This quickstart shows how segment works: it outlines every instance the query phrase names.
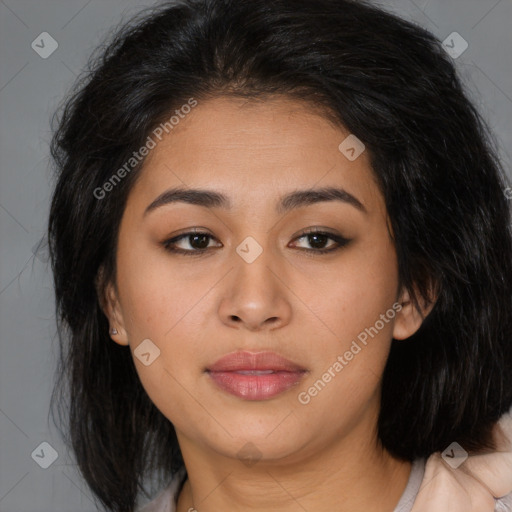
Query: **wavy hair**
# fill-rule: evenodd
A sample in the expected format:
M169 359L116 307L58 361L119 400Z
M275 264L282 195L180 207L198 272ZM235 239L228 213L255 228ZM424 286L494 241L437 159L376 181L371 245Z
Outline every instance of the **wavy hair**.
M435 288L438 300L418 331L406 341L394 340L383 376L378 435L383 446L398 458L411 461L445 449L455 439L468 450L493 449L492 426L512 405L512 240L509 204L505 195L506 179L491 132L465 91L450 58L432 33L364 0L183 0L159 4L118 27L113 37L93 54L86 69L56 115L51 151L57 174L47 229L55 290L60 359L51 405L53 417L76 457L78 467L96 497L108 511L133 512L140 492L147 493L144 480L156 472L163 482L184 466L173 425L153 404L140 383L129 348L112 342L100 298L106 282L115 281L115 258L118 230L128 195L142 165L143 160L101 200L94 194L132 155L169 113L192 97L199 102L222 95L264 99L277 94L303 101L358 137L366 146L375 179L385 200L397 254L400 286L408 290L416 307L433 299L428 290Z

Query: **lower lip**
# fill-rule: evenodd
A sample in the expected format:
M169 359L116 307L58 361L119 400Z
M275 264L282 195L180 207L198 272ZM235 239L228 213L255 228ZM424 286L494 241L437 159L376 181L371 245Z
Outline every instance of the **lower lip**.
M222 389L240 398L247 400L264 400L269 399L297 385L303 377L305 373L304 371L293 372L281 371L269 374L258 374L249 375L237 373L232 371L228 372L214 372L208 371L208 373L216 385Z

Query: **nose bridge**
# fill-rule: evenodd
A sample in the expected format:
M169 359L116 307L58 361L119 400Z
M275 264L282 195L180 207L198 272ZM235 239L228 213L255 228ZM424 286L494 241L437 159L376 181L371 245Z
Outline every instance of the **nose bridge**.
M271 281L275 278L269 268L276 265L276 261L273 261L272 255L273 251L270 247L270 244L263 240L264 233L260 235L250 235L246 237L236 246L235 251L236 256L234 260L235 267L234 272L237 283L245 284L252 287L254 292L261 285L265 287L269 286L269 280ZM257 238L263 242L260 243Z
M219 312L224 323L240 322L252 330L262 327L265 323L282 325L288 321L290 314L290 306L283 280L278 277L281 267L278 255L270 248L271 244L260 244L257 240L258 234L245 237L236 247L233 258L234 267L226 287L223 291Z

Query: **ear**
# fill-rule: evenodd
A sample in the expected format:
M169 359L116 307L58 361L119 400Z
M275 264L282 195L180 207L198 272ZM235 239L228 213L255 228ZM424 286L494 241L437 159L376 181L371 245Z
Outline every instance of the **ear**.
M125 328L125 324L119 299L119 295L116 285L110 280L105 283L104 272L104 268L100 267L95 282L96 291L101 308L105 315L109 321L109 334L112 340L122 346L128 346L129 344L127 333ZM112 332L113 327L118 333Z
M425 318L426 318L433 308L437 299L437 293L434 293L431 287L430 292L431 300L420 300L420 306L421 314L411 301L410 295L407 289L403 291L398 300L402 307L400 311L398 311L395 317L395 321L393 331L393 338L399 340L407 339L415 333L421 326Z

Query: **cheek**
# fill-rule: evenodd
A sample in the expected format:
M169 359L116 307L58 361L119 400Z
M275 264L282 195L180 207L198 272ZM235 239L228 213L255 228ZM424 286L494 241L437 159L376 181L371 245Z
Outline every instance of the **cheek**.
M324 273L321 280L316 282L315 286L309 289L308 299L314 311L331 329L338 338L345 341L350 340L366 328L374 325L381 315L391 308L397 297L398 272L394 249L391 245L366 243L360 245L357 249L348 254L334 267L332 272ZM391 321L381 329L389 334L391 330Z
M318 416L327 415L334 424L345 425L349 422L354 422L363 415L369 403L377 403L381 379L388 358L391 342L393 321L391 316L386 318L387 322L380 319L380 315L385 314L385 307L366 310L367 304L361 303L361 313L354 311L358 304L351 304L349 311L332 318L340 335L328 337L329 342L322 344L322 356L308 380L297 392L297 399L305 415Z
M141 380L149 395L158 397L162 389L175 393L180 391L179 385L172 377L176 376L181 383L190 380L194 371L200 372L193 364L197 357L201 340L197 333L202 332L202 326L197 324L198 319L204 319L204 304L200 299L215 282L215 277L211 273L193 278L185 272L179 272L164 255L153 256L149 250L139 254L135 251L127 250L118 257L118 285L122 303L123 316L134 361ZM145 366L137 356L138 348L144 340L150 340L155 347L149 346L158 356L149 366Z
M194 388L192 384L186 380L186 375L182 374L178 374L166 354L162 353L151 365L146 367L134 358L138 375L141 383L151 401L160 412L170 421L176 426L180 426L184 422L183 428L187 428L189 422L185 419L198 415L197 421L201 420L200 411L190 410L195 408L195 403L191 398L190 393L194 393Z
M322 347L321 365L317 365L317 370L311 377L308 384L313 395L318 394L317 406L328 407L329 403L342 403L345 409L356 409L366 402L376 392L389 354L396 311L392 307L396 300L396 291L398 275L394 250L392 246L368 244L346 258L336 271L336 279L326 277L321 284L321 293L317 293L318 289L311 296L316 314L322 321L323 326L319 324L323 334L316 345Z
M163 251L147 248L143 250L130 249L126 250L120 249L118 260L118 283L120 295L123 299L123 312L129 335L135 340L141 337L153 337L161 339L183 318L193 309L198 300L213 283L211 272L209 277L196 271L192 274L192 264L189 268L179 267Z

